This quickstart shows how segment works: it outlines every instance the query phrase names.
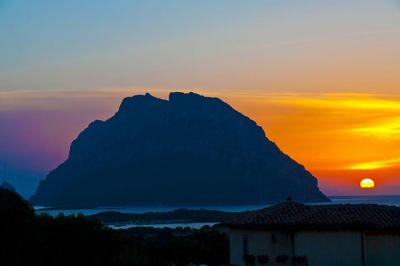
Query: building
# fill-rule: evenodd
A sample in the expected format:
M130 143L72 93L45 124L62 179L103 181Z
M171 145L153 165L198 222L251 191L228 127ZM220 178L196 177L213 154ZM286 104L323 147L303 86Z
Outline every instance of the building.
M247 266L288 265L329 266L389 266L400 265L400 207L366 204L326 205L305 205L289 200L274 206L255 211L247 212L230 221L224 222L222 225L228 228L230 239L230 265Z

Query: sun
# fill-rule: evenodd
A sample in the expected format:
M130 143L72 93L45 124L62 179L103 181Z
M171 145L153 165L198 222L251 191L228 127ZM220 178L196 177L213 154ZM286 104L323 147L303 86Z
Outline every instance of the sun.
M372 179L368 178L365 178L360 181L360 187L364 189L373 189L375 185L375 183Z

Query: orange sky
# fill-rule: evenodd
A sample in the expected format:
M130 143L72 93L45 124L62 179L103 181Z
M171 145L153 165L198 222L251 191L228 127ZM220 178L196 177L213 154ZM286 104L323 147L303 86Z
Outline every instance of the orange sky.
M399 178L400 162L400 98L386 95L350 93L314 93L310 94L288 93L269 93L253 91L248 93L230 92L209 93L197 89L198 93L219 97L241 112L254 120L263 127L268 138L277 143L280 148L318 177L321 189L329 195L370 194L395 194L400 192ZM43 127L35 131L37 136L42 133L46 136L53 135L49 154L37 152L37 156L59 158L51 165L44 165L49 168L53 167L67 156L69 144L90 121L97 119L106 119L114 113L123 97L148 91L159 97L166 98L169 91L174 89L116 89L110 90L88 92L14 92L2 93L0 99L0 112L11 112L23 109L28 110L39 109L49 113L61 110L62 118L58 123L56 118L50 123L43 122ZM377 185L373 191L361 190L358 185L360 180L366 177L374 179ZM41 143L46 140L39 137L31 140Z
M277 143L282 150L304 165L318 177L322 190L328 194L400 194L400 15L400 4L399 0L293 1L233 1L229 0L209 1L158 0L152 1L103 1L87 0L84 5L79 1L20 1L0 1L0 59L0 162L20 172L11 182L40 169L32 179L30 193L36 185L37 181L66 157L69 144L91 120L109 118L116 110L123 97L139 93L150 92L157 96L166 97L168 91L194 91L204 95L220 97L241 112L249 116L264 128L268 137ZM371 191L359 190L358 181L365 176L376 180L376 188Z
M231 102L239 109L255 119L266 131L267 135L278 144L281 149L303 164L314 174L319 177L320 185L327 193L336 194L358 194L371 193L378 194L399 192L400 148L400 99L395 97L369 94L329 93L331 94L283 94L261 95L244 99L236 99ZM369 177L374 179L377 185L374 191L362 191L358 189L360 178Z

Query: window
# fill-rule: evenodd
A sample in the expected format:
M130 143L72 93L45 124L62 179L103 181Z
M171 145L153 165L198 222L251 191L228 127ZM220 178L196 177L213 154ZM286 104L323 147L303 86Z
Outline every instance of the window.
M244 235L246 236L243 236L243 254L245 255L249 253L249 249L248 236Z

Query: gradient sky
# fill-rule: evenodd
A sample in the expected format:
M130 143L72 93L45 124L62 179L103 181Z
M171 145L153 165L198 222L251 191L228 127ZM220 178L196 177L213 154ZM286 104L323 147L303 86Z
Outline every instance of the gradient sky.
M400 1L284 1L280 0L260 1L100 1L14 1L0 0L0 181L7 178L26 196L33 192L39 180L66 158L69 144L91 120L109 118L117 109L122 97L147 92L166 99L169 91L194 91L206 95L220 97L238 110L252 118L265 129L267 136L277 143L279 147L317 176L322 190L329 195L370 194L400 194ZM377 185L374 191L359 190L358 183L363 176L373 178Z

